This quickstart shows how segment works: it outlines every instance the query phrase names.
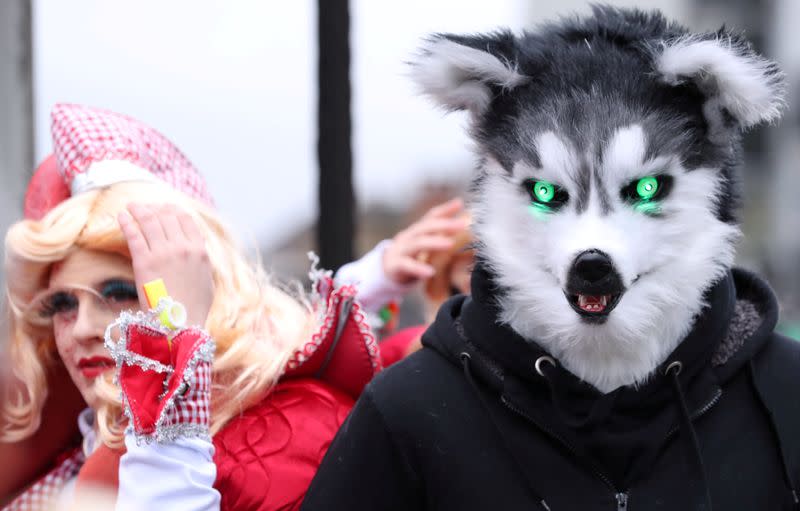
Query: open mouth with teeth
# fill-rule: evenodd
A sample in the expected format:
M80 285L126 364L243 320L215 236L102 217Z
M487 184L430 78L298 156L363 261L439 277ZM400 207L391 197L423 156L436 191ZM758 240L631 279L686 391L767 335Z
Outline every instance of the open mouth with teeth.
M623 293L592 295L579 293L577 294L567 294L568 301L574 310L586 319L605 320L610 312L616 307Z
M609 256L603 252L595 249L591 249L583 252L577 256L570 269L567 276L567 284L564 291L566 299L575 312L585 321L595 323L603 323L618 303L625 289L621 276L615 269L613 262Z

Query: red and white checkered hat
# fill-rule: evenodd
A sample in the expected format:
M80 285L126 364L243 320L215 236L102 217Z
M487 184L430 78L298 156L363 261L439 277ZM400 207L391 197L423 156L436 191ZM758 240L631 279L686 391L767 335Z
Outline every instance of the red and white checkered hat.
M76 194L124 181L162 180L182 192L209 205L213 203L204 180L198 171L177 147L159 132L139 121L110 111L72 104L56 104L51 113L54 152L35 171L26 193L24 210L25 218L38 220L62 201Z

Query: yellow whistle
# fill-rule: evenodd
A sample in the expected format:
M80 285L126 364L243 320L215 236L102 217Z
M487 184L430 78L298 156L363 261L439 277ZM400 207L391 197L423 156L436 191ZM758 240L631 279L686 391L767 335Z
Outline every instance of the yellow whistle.
M160 278L143 284L144 291L150 308L156 308L160 299L169 296L163 279Z
M148 305L151 309L155 309L161 304L162 300L167 301L159 316L160 322L166 327L172 329L180 328L184 326L186 321L186 310L181 304L172 300L168 293L163 279L160 278L143 284L145 295L147 299Z

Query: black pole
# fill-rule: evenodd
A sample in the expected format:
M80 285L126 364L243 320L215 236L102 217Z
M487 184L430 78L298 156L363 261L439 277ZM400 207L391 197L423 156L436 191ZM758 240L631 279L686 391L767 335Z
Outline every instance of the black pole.
M322 267L334 270L353 259L354 219L354 196L352 182L351 123L350 103L351 93L349 77L350 60L349 39L349 11L348 0L318 0L318 48L319 52L318 69L318 110L319 214L317 226L318 249Z

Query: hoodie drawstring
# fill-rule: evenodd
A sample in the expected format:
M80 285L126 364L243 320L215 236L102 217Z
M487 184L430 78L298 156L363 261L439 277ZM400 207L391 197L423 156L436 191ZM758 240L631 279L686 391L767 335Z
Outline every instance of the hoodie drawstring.
M670 377L675 397L679 410L681 435L684 440L684 445L686 446L688 459L695 461L695 467L700 477L700 482L705 493L705 497L708 511L712 511L712 503L705 469L698 439L692 423L691 416L686 401L680 381L678 377L682 369L682 362L676 361L669 364L665 370L665 374Z
M712 502L702 455L696 432L694 428L679 377L682 367L681 362L676 361L669 364L663 372L669 377L678 409L680 420L679 424L689 460L693 460L705 495L707 511L713 511ZM777 443L778 453L782 466L786 486L790 493L795 511L800 511L800 497L793 484L791 474L784 453L780 436L777 429L773 415L767 406L756 384L753 365L751 361L749 368L751 384L758 401L768 420L770 430ZM501 443L513 461L516 470L524 480L528 481L528 476L519 461L510 448L472 374L470 367L471 355L466 352L461 352L460 357L465 376L489 418ZM551 511L545 500L528 484L526 488L532 497L544 511Z
M800 499L796 490L793 485L791 474L784 452L782 443L773 414L767 405L762 395L756 382L754 365L751 359L749 366L749 370L750 382L759 405L767 418L770 431L777 445L778 454L781 461L785 483L792 497L793 509L796 511L800 511Z
M470 354L466 352L461 352L460 357L465 376L489 418L501 443L514 463L515 468L524 481L528 481L527 489L534 501L538 503L543 510L548 511L552 511L546 502L533 488L530 484L527 473L523 469L521 464L508 445L505 438L496 422L486 401L472 375L469 363L471 358Z

